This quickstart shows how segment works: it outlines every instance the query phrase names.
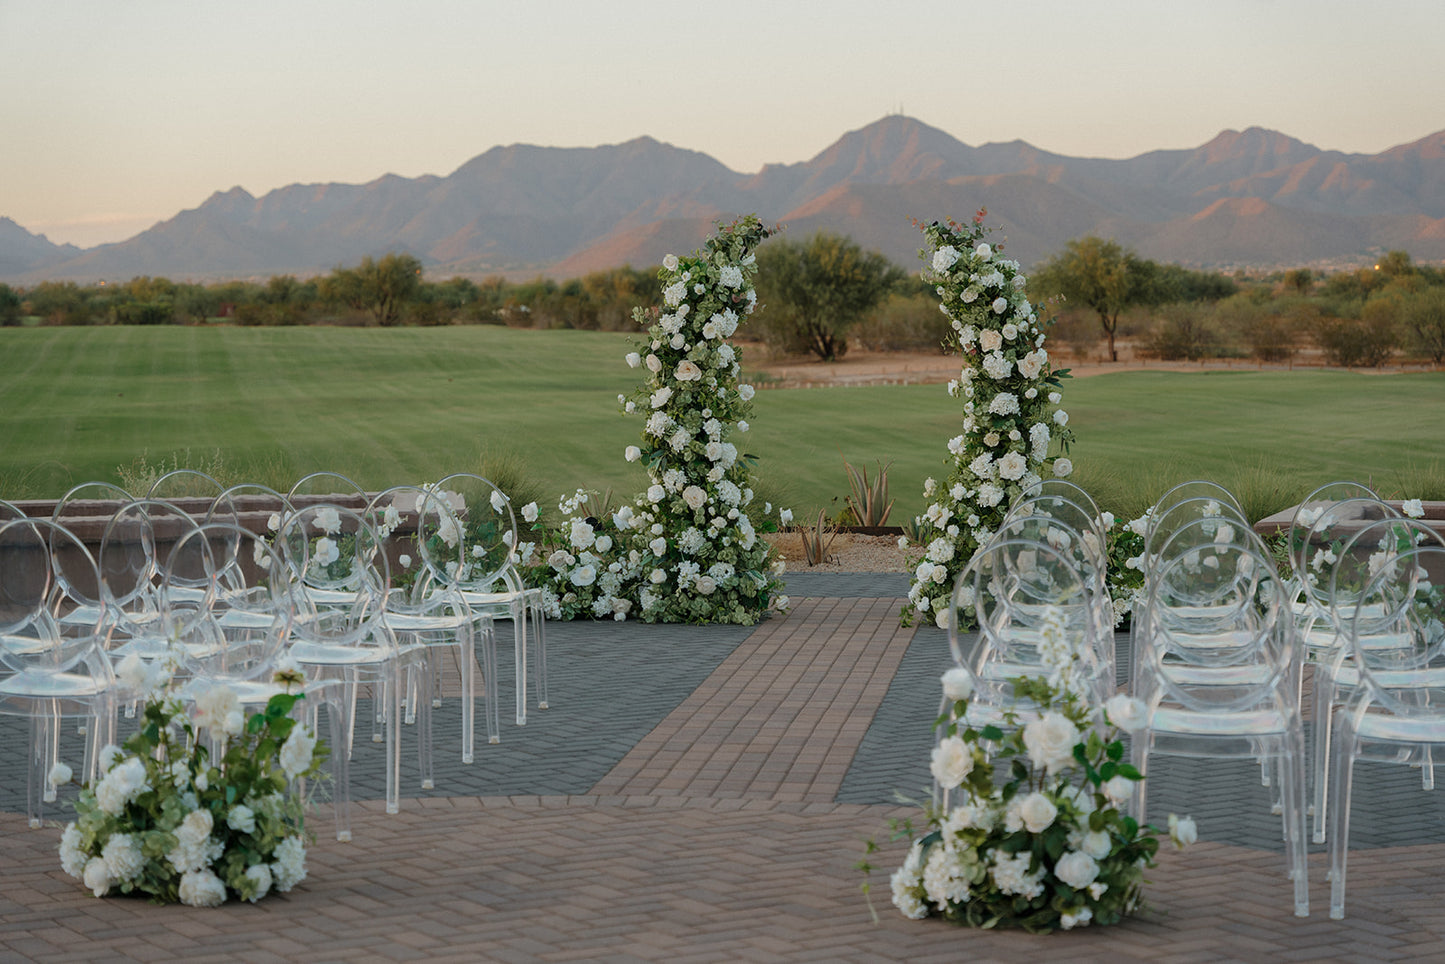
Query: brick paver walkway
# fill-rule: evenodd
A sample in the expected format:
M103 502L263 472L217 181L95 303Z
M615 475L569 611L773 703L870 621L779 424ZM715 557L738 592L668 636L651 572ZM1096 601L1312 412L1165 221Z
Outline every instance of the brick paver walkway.
M29 831L18 813L0 813L0 960L277 961L387 960L618 961L993 961L1440 960L1445 957L1445 843L1352 851L1348 920L1330 922L1322 856L1311 860L1313 917L1294 919L1280 851L1213 840L1163 857L1151 880L1148 912L1117 927L1035 937L1020 933L977 932L900 918L888 903L886 875L902 855L899 845L885 846L872 881L880 920L872 921L853 866L869 836L885 841L888 817L916 815L893 804L838 803L848 769L879 771L889 749L869 724L889 725L878 707L916 688L924 732L936 698L936 676L899 667L915 635L896 626L900 601L850 593L799 599L792 614L710 648L689 631L575 623L553 633L553 710L533 714L526 729L507 728L500 748L481 746L471 771L438 749L440 796L405 799L401 815L387 816L376 801L360 804L350 845L322 838L311 851L309 878L288 896L210 910L154 906L131 899L97 900L57 868L58 830ZM672 683L652 688L622 653L628 637L642 646ZM663 657L690 638L709 673L698 680ZM489 786L578 786L571 795L497 795ZM1205 785L1193 801L1228 812L1229 791ZM598 741L611 743L602 769L571 759ZM1394 793L1403 812L1437 795ZM626 726L597 733L609 705ZM488 770L490 763L530 747L531 754ZM0 781L14 781L17 770L0 767ZM1362 820L1393 819L1367 809Z

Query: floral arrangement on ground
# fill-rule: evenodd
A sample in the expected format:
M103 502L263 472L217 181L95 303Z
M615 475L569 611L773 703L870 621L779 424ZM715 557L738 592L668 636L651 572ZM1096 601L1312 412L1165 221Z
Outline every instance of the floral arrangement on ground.
M159 903L179 902L194 906L216 906L233 897L255 903L271 892L288 892L305 878L307 832L298 781L316 777L325 753L307 727L290 718L305 678L294 665L282 665L273 678L282 691L271 696L263 711L246 718L235 690L220 684L197 694L192 715L162 666L147 666L131 655L118 669L118 678L133 692L147 694L137 730L121 747L107 746L99 752L100 778L83 787L75 805L76 817L61 834L60 855L63 870L84 883L97 896L140 893ZM59 763L50 782L68 783L72 774ZM212 740L222 749L214 759L207 745Z
M930 503L924 514L923 552L916 562L904 619L924 618L946 627L955 578L978 548L994 534L1014 499L1037 486L1045 474L1066 478L1072 471L1072 462L1062 455L1072 438L1067 413L1058 407L1067 370L1053 370L1045 345L1047 324L1026 296L1027 280L1016 261L999 257L1003 246L988 244L982 209L970 225L934 222L922 227L929 246L919 253L927 263L921 278L934 285L951 328L946 346L964 355L959 378L948 383L948 394L963 401L963 432L948 443L950 472L943 484L927 479L923 494ZM963 615L972 619L971 607Z
M1071 687L1068 671L1010 681L1016 704L1006 709L972 704L976 680L968 668L954 667L941 678L948 709L936 724L943 729L929 765L942 801L924 809L930 831L916 839L910 821L894 828L912 840L905 862L890 878L893 903L907 918L937 916L954 923L984 928L1016 926L1038 933L1115 922L1143 907L1144 874L1157 854L1159 830L1141 826L1121 809L1133 794L1141 773L1124 761L1121 734L1141 727L1146 710L1141 702L1125 695L1115 695L1098 708ZM1170 815L1168 836L1181 848L1197 839L1193 820ZM1048 647L1067 663L1073 659L1061 638Z
M630 395L617 396L624 414L645 417L639 444L628 446L623 457L646 467L650 483L645 492L615 511L601 511L599 496L583 489L558 501L563 523L552 528L538 522L535 503L523 508L523 518L534 523L540 547L528 581L542 587L547 613L554 618L639 618L647 622L754 623L770 611L787 608L787 597L778 595L782 565L759 532L774 528L766 513L757 512L751 472L754 459L737 447L748 430L754 387L739 381L741 352L727 340L756 306L754 249L772 232L751 214L719 228L702 249L682 258L668 254L661 269L662 307L636 310L634 317L646 331L645 341L626 357L627 364L646 373L642 385Z

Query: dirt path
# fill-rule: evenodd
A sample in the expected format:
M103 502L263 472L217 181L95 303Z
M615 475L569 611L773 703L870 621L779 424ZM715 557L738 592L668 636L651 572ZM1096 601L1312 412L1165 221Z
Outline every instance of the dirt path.
M769 359L761 345L748 345L749 371L764 376L758 379L760 387L787 388L859 385L944 383L957 377L961 363L956 356L935 353L850 351L843 359L830 363L799 356ZM1212 360L1204 363L1161 361L1136 357L1131 346L1120 344L1120 362L1111 363L1062 357L1054 359L1056 366L1069 369L1074 378L1125 371L1289 371L1292 367L1284 365L1263 365L1248 359ZM1379 369L1355 369L1366 374L1400 373L1401 367L1387 367ZM1320 368L1319 360L1306 358L1296 363L1293 368Z

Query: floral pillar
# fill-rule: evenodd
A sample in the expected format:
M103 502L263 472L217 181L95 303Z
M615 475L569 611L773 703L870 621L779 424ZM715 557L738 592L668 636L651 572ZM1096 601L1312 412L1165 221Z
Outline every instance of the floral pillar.
M646 368L648 378L623 407L646 416L640 444L627 448L627 459L645 463L651 483L625 522L633 534L632 548L639 552L638 615L645 621L754 623L773 606L787 603L775 596L782 564L772 564L770 545L758 536L748 512L753 500L750 460L738 447L748 428L754 386L739 383L740 352L727 341L757 302L751 279L756 271L754 250L771 232L752 214L717 230L702 250L685 257L666 256L662 270L663 307L650 313L638 308L634 317L648 329L646 351L628 355L629 365Z
M923 495L931 502L924 515L929 532L924 553L914 572L905 620L916 616L946 627L949 601L956 577L979 547L995 533L1013 499L1038 485L1045 474L1066 477L1073 469L1069 459L1048 454L1056 439L1064 450L1072 437L1066 412L1058 408L1060 380L1068 370L1053 372L1045 346L1044 326L1025 294L1026 282L1017 262L1000 258L998 249L986 243L981 210L970 225L932 223L923 228L929 246L920 253L929 265L921 272L924 280L934 284L952 328L947 345L963 354L960 378L948 384L949 394L963 401L963 432L948 443L950 471L944 484L928 478Z

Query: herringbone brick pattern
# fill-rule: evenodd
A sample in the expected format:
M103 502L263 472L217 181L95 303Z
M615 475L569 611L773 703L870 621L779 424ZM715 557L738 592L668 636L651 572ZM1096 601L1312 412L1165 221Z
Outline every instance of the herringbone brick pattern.
M96 900L57 867L58 830L29 831L19 814L0 812L0 961L321 961L415 959L447 961L1021 961L1433 961L1445 958L1445 843L1356 850L1351 854L1348 919L1330 922L1322 856L1311 858L1313 917L1294 919L1279 848L1210 840L1183 853L1165 852L1150 879L1148 911L1116 927L1050 935L964 931L936 921L905 921L889 904L887 879L905 845L887 842L889 818L917 814L879 801L890 774L917 774L887 765L890 752L913 759L927 742L892 748L889 733L926 726L936 701L935 630L909 664L904 661L914 633L897 628L900 599L871 599L850 585L836 597L800 599L789 617L766 622L745 639L704 646L702 635L618 624L558 626L553 649L553 708L506 732L502 746L532 746L532 755L509 764L479 748L473 776L450 756L438 756L438 782L473 794L405 799L402 814L387 816L375 800L360 804L350 845L323 838L311 849L309 878L288 896L203 911L126 899ZM706 672L643 690L630 689L652 662L687 661L689 643ZM1362 822L1404 822L1429 795L1412 788L1363 811ZM871 880L879 920L872 921L855 866L869 837L883 845ZM498 796L487 785L577 786L591 794ZM1228 793L1205 782L1187 802L1227 819ZM596 721L634 711L637 721L602 734ZM593 754L606 758L601 770L568 758ZM645 653L609 658L631 639ZM904 697L917 703L920 717L898 705ZM858 782L850 792L843 780L851 765Z
M897 625L897 599L806 599L798 600L789 616L768 621L732 653L713 674L594 787L594 793L766 799L818 802L832 802L912 634Z

